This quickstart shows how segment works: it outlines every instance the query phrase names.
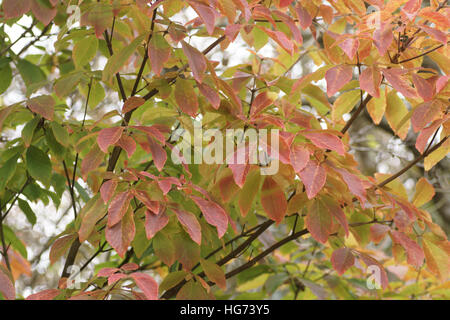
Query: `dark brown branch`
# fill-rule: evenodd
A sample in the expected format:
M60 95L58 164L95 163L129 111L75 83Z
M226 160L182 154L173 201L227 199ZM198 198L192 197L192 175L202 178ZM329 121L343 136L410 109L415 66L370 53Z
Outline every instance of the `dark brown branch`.
M367 95L365 99L360 104L358 108L352 115L352 116L341 131L341 133L345 134L350 127L359 115L364 109L369 101L370 101L372 97L371 95Z
M419 58L428 54L439 49L439 48L443 47L443 44L442 44L438 46L421 54L414 57L402 60L397 63L403 63Z

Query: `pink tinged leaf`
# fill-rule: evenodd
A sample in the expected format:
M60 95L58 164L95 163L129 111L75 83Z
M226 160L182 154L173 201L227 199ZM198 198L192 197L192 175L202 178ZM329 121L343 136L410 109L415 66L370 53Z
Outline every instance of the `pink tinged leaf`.
M128 211L119 222L111 227L107 226L105 231L105 235L106 239L113 249L114 248L120 257L124 258L126 252L131 243L134 238L135 234L135 226L132 209Z
M240 24L228 24L226 27L224 32L230 41L234 41L239 33L242 27L242 25Z
M197 82L202 83L205 72L207 68L206 59L204 55L197 49L193 47L184 41L181 41L183 51L186 56L188 60L189 65Z
M29 295L26 299L27 300L52 300L61 293L61 291L57 289L47 289L37 293Z
M125 114L139 107L145 103L145 101L144 99L140 97L132 96L126 100L122 108L122 114Z
M165 163L167 159L167 154L163 147L159 144L153 139L152 138L148 138L150 149L154 163L159 172L160 171L164 168Z
M450 76L447 75L443 75L438 78L436 82L436 93L438 93L448 84L450 77Z
M111 227L119 223L127 212L132 197L131 192L125 191L116 195L111 202L108 208L108 227Z
M416 107L411 118L412 126L415 133L423 129L426 125L435 120L439 119L441 114L441 110L440 106L436 103L430 102L426 102Z
M197 83L199 89L203 96L205 96L208 101L210 102L214 109L218 110L220 106L220 97L217 91L213 89L209 86L203 83Z
M385 55L389 47L393 41L393 34L389 24L385 24L380 28L374 31L373 37L374 43L378 50L380 55L383 56Z
M406 16L410 21L413 21L421 8L422 0L409 0L404 6L401 10Z
M283 32L279 31L273 31L269 29L261 27L262 30L268 35L287 52L291 55L293 54L294 49L294 45L292 42Z
M292 0L280 0L279 3L280 8L283 8L288 6L294 1Z
M421 130L416 140L415 148L422 154L424 151L430 138L440 126L443 122L442 119L437 119L439 120L436 120L427 127Z
M331 232L332 226L332 217L330 214L328 209L324 207L322 201L315 200L309 208L305 223L307 228L311 235L314 239L321 243L326 243Z
M108 277L108 285L111 285L115 283L120 280L129 277L125 274L121 273L115 273Z
M301 171L298 174L304 185L307 193L308 199L314 198L317 194L323 187L326 181L326 171L320 164L313 160L310 160L307 164L305 168Z
M423 99L425 102L430 101L433 99L434 93L434 89L432 85L426 80L414 73L412 76L413 83L418 93Z
M340 65L332 68L326 71L325 78L327 85L327 93L328 97L332 96L336 93L345 85L352 79L353 71L351 66L347 65Z
M335 151L340 155L345 155L345 149L344 145L341 140L337 136L327 132L301 132L301 134L310 140L318 147L323 149L327 149Z
M126 151L128 158L131 158L134 153L136 149L136 143L134 139L130 136L126 135L122 135L118 141L117 141L116 145L120 146L122 149Z
M191 198L196 204L200 209L208 223L215 226L218 232L219 238L222 238L226 231L228 227L228 216L223 208L214 202L195 196L191 196Z
M261 203L263 207L269 218L273 220L278 224L282 221L286 214L287 208L287 200L285 195L283 191L277 183L271 176L267 176L264 181L261 191Z
M110 200L114 193L116 189L118 182L114 180L109 180L102 184L100 191L101 197L105 204Z
M77 237L77 234L70 234L59 238L55 240L50 250L49 258L50 260L50 265L52 265L60 259L69 249L69 248L73 242Z
M169 220L168 216L164 213L163 213L156 215L151 212L152 211L147 210L145 214L146 218L145 221L145 225L146 235L149 240L153 238L156 234L158 232L161 230L168 224Z
M290 154L290 158L291 164L294 169L296 173L298 173L303 170L306 166L309 160L310 156L310 152L304 147L298 144L292 144L291 147Z
M371 271L375 277L379 275L380 277L379 281L382 288L385 289L387 288L389 283L388 279L387 274L384 268L377 260L366 254L359 252L359 256L367 266L373 268Z
M197 116L198 106L198 99L195 93L194 87L190 81L181 79L176 82L175 86L175 90L174 94L177 105L180 107L181 111L193 117Z
M370 239L376 244L380 243L385 237L390 229L390 227L385 225L376 223L376 224L371 225L370 230Z
M165 144L165 138L163 134L155 125L152 126L133 126L132 128L143 132L159 141L161 144Z
M411 239L404 233L393 230L392 229L391 233L393 241L400 244L405 250L407 255L407 262L417 268L421 267L425 258L424 252L420 246L416 242Z
M32 11L35 17L46 26L54 19L57 13L57 8L53 8L49 7L44 3L40 1L32 1L31 8Z
M178 219L182 225L183 225L193 241L197 243L199 245L201 245L201 227L197 219L193 213L182 210L176 209L172 210L175 212Z
M150 61L151 66L154 73L159 76L163 69L165 63L169 60L171 52L171 48L167 42L162 35L155 34L152 38L148 46L148 54Z
M341 277L344 274L346 270L353 266L355 262L355 259L350 249L346 248L341 248L334 251L333 252L331 258L331 262L334 268Z
M5 299L8 300L14 300L15 298L15 290L14 285L11 281L9 277L0 269L0 291Z
M322 199L322 200L325 206L329 211L330 215L334 217L337 221L343 228L347 237L348 237L349 233L349 227L347 219L344 212L339 204L332 199L331 197L325 196Z
M303 30L307 29L312 23L312 19L308 11L300 4L299 3L295 9L297 14L298 20L299 18L300 25Z
M102 268L97 274L98 277L109 277L119 271L121 270L119 268L107 267L106 268Z
M363 182L355 175L351 173L344 169L337 168L338 173L340 174L344 181L347 185L351 193L358 197L361 202L362 207L365 207L366 197L366 191L364 187Z
M419 27L423 30L430 36L436 40L437 40L445 45L447 42L447 34L437 29L422 25Z
M247 174L248 174L250 167L248 164L229 164L229 168L231 169L235 183L241 188L242 188L245 182Z
M133 192L137 199L143 203L147 208L149 210L155 214L158 215L160 212L161 208L159 203L160 202L151 200L150 196L147 191L135 189Z
M127 263L120 268L120 269L124 271L134 271L139 269L139 265L138 265L135 263Z
M343 50L350 59L352 59L354 58L359 47L359 40L354 38L348 38L343 41L344 42L339 43L339 47Z
M19 17L28 12L31 8L32 1L30 0L4 0L3 3L3 10L5 18L7 19Z
M97 145L94 145L94 146L83 159L81 165L81 173L84 180L86 180L88 173L98 168L102 162L104 158L104 153L99 149Z
M123 132L124 128L125 127L119 126L118 127L106 128L101 130L98 135L97 140L98 145L100 148L104 153L108 153L108 148L110 145L114 145L120 138Z
M267 92L262 92L255 97L251 106L251 110L250 117L252 118L259 113L269 106L273 104L274 100L273 96L269 96Z
M215 18L216 14L214 10L210 7L205 5L198 2L189 1L189 3L199 16L201 20L205 23L208 32L210 36L214 33L215 23Z
M31 111L42 116L44 118L51 121L53 120L54 112L54 107L55 103L54 98L48 95L43 95L30 99L27 104Z
M136 273L131 274L131 276L135 282L138 287L142 290L148 300L158 300L158 283L150 276L144 273L138 272L134 272Z
M288 26L292 34L293 38L298 44L302 44L303 42L303 38L300 30L295 23L295 21L288 15L280 11L276 10L275 12L280 18L282 22Z
M403 69L397 68L396 69L392 68L393 69L382 69L382 72L386 79L394 88L395 89L406 97L409 98L416 98L417 96L416 92L407 82L403 76L405 72Z
M200 262L205 274L210 280L218 285L222 290L226 290L227 285L226 284L226 280L224 271L216 264L207 260L201 259Z
M366 68L362 71L360 76L359 79L360 84L360 88L368 93L372 96L378 98L380 97L380 86L382 79L379 69L374 66Z

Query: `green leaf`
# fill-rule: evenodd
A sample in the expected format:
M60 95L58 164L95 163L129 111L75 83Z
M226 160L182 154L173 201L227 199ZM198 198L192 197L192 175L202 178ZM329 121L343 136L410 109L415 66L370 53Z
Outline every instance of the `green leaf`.
M27 86L28 86L34 83L38 83L46 80L46 76L44 72L37 66L30 62L26 60L19 60L17 64L17 67L22 78Z
M162 282L159 287L159 292L162 293L172 288L182 281L188 275L186 271L176 271L171 273L170 273L166 276Z
M61 145L65 147L69 146L70 140L69 135L66 129L56 122L51 122L51 124L50 125L53 132L53 134L57 142L61 144Z
M54 89L56 94L59 98L62 98L68 95L76 89L76 87L81 80L83 76L83 72L72 72L60 78L56 81L54 85Z
M26 163L29 174L34 178L46 184L49 184L51 176L52 166L47 154L38 148L30 145L26 153Z
M0 169L0 189L1 191L5 187L9 180L13 176L17 166L17 161L20 155L16 154L6 161Z
M0 70L1 77L0 78L0 94L2 94L7 90L10 85L12 81L12 70L9 64L9 63L4 64L0 62L1 65ZM0 61L7 60L5 59L1 59Z
M360 100L360 91L358 90L351 90L353 91L348 91L341 94L336 100L333 105L332 113L332 117L334 121L338 121L342 120L342 116L345 114L350 112L358 101Z
M30 146L33 138L34 132L40 120L40 118L41 117L37 116L30 121L26 124L22 130L22 131L21 135L25 146L28 147Z
M97 52L98 46L98 39L94 36L88 36L75 43L72 54L75 66L79 69L91 61L95 56Z
M26 259L27 259L27 251L25 246L21 240L19 239L11 228L5 225L3 225L4 231L5 242L9 244Z
M45 130L45 135L47 143L51 151L57 158L61 160L63 159L66 152L66 149L59 143L58 142L53 134L52 130Z
M34 226L34 223L35 225L37 219L35 214L28 203L28 202L19 198L18 201L19 208L20 208L25 215L28 221Z

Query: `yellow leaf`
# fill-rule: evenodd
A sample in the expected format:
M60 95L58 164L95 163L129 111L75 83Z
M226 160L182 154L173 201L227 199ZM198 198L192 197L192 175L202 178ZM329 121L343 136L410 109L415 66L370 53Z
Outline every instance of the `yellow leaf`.
M387 97L386 118L390 126L396 134L403 140L405 139L409 129L410 125L410 121L409 117L405 122L405 116L407 116L409 112L402 100L397 94L396 91L391 91Z
M416 190L415 194L413 198L413 203L416 207L420 207L428 202L432 199L435 194L435 191L433 187L426 179L426 178L423 177L419 179L419 180L416 184Z
M448 140L443 143L443 145L436 150L434 151L426 157L425 156L424 163L424 169L427 171L431 169L433 167L447 155L450 151L450 140Z

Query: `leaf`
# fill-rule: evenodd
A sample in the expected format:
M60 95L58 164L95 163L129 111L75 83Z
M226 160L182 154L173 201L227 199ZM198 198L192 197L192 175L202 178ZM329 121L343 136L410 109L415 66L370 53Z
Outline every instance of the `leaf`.
M376 29L373 35L373 37L374 43L377 48L379 52L380 56L384 56L387 53L388 49L393 41L394 40L392 30L389 23L384 23L380 28Z
M334 217L337 221L343 228L347 237L349 236L349 227L347 219L345 214L341 207L341 205L334 199L331 196L325 195L318 201L322 201L327 209L329 210L330 215Z
M176 259L176 250L175 245L171 238L169 238L164 234L160 232L155 235L152 239L152 245L155 252L156 256L160 258L162 262L168 266L172 266Z
M328 97L332 96L336 93L345 85L352 79L353 72L351 66L347 65L339 65L327 70L325 74L325 78L327 85L327 93Z
M183 286L178 292L176 296L176 300L209 300L210 298L207 294L205 290L199 282L195 282L191 279L185 284Z
M239 195L238 201L241 214L244 218L247 215L252 206L254 199L258 193L261 179L261 176L257 170L254 170L249 172L244 185Z
M262 92L255 97L251 106L251 108L250 117L253 118L269 106L273 104L277 97L277 94L273 92Z
M375 259L368 255L361 252L358 252L359 256L366 265L367 267L371 267L378 271L380 276L380 279L378 279L382 288L385 289L387 288L389 283L388 279L387 274L383 266ZM374 274L377 275L377 273Z
M431 169L435 165L445 157L447 156L450 151L450 140L446 140L443 145L425 157L424 162L424 167L425 171L427 171Z
M28 300L52 300L58 296L61 292L60 290L56 289L47 289L30 295L25 299Z
M176 102L179 107L180 107L181 111L193 117L197 116L198 106L198 101L197 97L194 93L194 88L191 82L187 80L182 79L178 79L175 85L175 89L174 93Z
M121 50L114 53L108 60L103 70L102 80L106 82L111 82L113 76L121 70L124 66L130 57L135 53L137 49L141 44L145 37L145 34L139 36Z
M5 18L7 19L19 17L28 12L31 8L31 0L3 0L3 9Z
M100 191L101 197L105 204L107 204L113 195L115 191L118 184L119 183L115 180L112 180L112 179L103 183L100 189Z
M65 75L57 79L54 85L54 89L55 93L59 98L63 98L67 96L75 90L77 86L80 82L83 77L83 73L78 71L76 71Z
M400 244L405 250L407 255L407 262L419 269L422 265L425 257L422 248L418 244L403 233L393 230L392 229L391 233L393 241Z
M370 230L370 239L376 244L377 244L383 240L390 229L390 227L382 224L374 223L376 224L371 225Z
M175 212L178 219L182 225L183 225L193 241L197 243L199 245L201 245L201 227L196 217L193 213L182 210L177 209L173 209L174 213Z
M425 177L422 177L417 181L416 185L416 189L412 202L416 207L420 207L432 200L435 194L435 191L433 185L429 183Z
M331 258L331 262L333 266L333 267L338 273L341 277L345 272L345 271L354 265L355 261L355 259L350 249L346 248L339 248L341 249L334 250L332 255Z
M332 117L333 121L341 121L343 115L350 112L354 107L359 100L360 102L360 92L356 90L352 90L343 93L339 95L339 96L334 103L332 109Z
M449 254L450 250L450 246L448 241L437 241L428 237L424 237L422 241L423 250L425 255L426 263L429 270L443 281L447 281L450 270L450 259Z
M215 11L210 7L199 2L197 2L189 1L189 5L194 9L206 26L207 32L211 35L213 34L215 26Z
M12 70L8 62L0 67L0 74L2 74L2 76L0 79L0 94L2 94L8 89L11 84L13 75L12 74ZM1 62L3 60L1 59L0 59Z
M310 157L310 153L308 149L301 145L297 144L293 144L291 145L290 156L290 160L295 172L298 173L303 170L306 166L308 162Z
M159 287L159 292L162 293L174 287L184 279L188 275L187 272L182 270L183 271L177 271L169 273L166 276L161 283Z
M22 78L26 85L27 86L44 81L45 81L47 77L46 76L42 69L27 60L21 59L17 62L17 68Z
M339 46L350 59L353 59L357 52L359 45L360 44L358 39L356 38L348 38L338 44Z
M340 174L344 181L347 185L351 193L358 197L361 202L363 208L364 206L365 208L366 196L366 192L362 181L355 175L351 173L344 169L338 168L336 170Z
M115 196L112 200L108 208L108 227L112 227L120 222L126 213L129 207L132 198L132 194L128 191L123 191Z
M400 68L393 68L389 69L382 69L382 72L387 81L392 85L394 89L401 93L403 95L408 98L412 98L413 99L417 97L416 90L411 87L408 83L404 76L405 70Z
M181 43L183 51L186 56L188 60L189 65L191 69L195 79L197 82L202 83L203 78L207 68L206 59L204 55L197 49L193 47L184 41L182 39Z
M227 230L228 226L228 217L224 209L214 202L195 196L191 196L191 198L196 204L200 209L208 223L216 227L219 237L221 239Z
M227 287L225 275L224 271L216 264L207 260L201 258L200 262L203 269L203 270L208 278L213 282L217 284L222 290L226 290Z
M279 31L273 31L267 28L261 27L260 27L265 33L279 45L288 53L292 55L294 51L294 45L293 43L283 32Z
M47 185L49 184L51 176L52 169L52 165L49 158L47 154L46 154L40 149L31 145L27 150L26 155L26 161L27 169L30 175L37 180L42 182Z
M156 281L150 276L144 273L138 272L136 272L131 274L131 276L135 282L137 286L141 289L149 301L150 300L158 300L158 285Z
M77 68L81 68L87 64L96 56L98 47L98 39L94 36L88 36L76 42L73 48L72 54L73 62Z
M220 96L217 91L211 88L211 87L204 83L197 83L199 90L203 96L205 96L207 99L211 104L214 109L218 110L220 106Z
M33 227L36 222L37 219L35 214L29 205L28 202L19 198L18 199L18 203L19 207L21 210L25 215L27 219L31 224Z
M263 207L269 218L273 220L278 224L282 221L286 213L287 207L287 201L284 192L273 178L269 176L267 176L264 181L261 191L261 203Z
M424 151L430 138L442 124L443 120L439 119L438 119L434 121L431 124L425 128L421 130L416 140L415 148L422 154Z
M97 142L99 147L104 153L108 153L108 148L110 145L114 145L120 138L123 132L124 128L123 126L118 126L116 127L106 128L99 131L99 133L97 137Z
M116 145L120 146L122 149L126 151L128 158L131 158L134 153L136 150L136 143L134 139L130 136L126 135L122 135L118 141L117 141Z
M98 168L101 163L102 163L104 158L104 154L99 148L97 144L94 144L90 151L88 153L83 159L81 165L81 171L83 179L86 180L88 173Z
M125 114L139 107L145 103L145 101L144 99L140 97L132 96L133 97L129 97L125 102L122 108L122 114Z
M410 118L406 121L402 120L408 115L408 110L401 99L400 99L395 91L392 91L388 94L387 99L386 118L390 126L397 136L398 136L403 140L405 139L409 130L410 124Z
M307 10L299 3L295 8L300 25L303 30L304 30L311 26L312 22L312 18Z
M304 136L310 140L318 147L324 149L329 149L335 151L341 155L345 155L345 149L344 145L341 140L337 136L327 132L317 131L318 132L308 131L304 131L299 134Z
M441 109L439 103L430 102L426 102L417 106L414 110L411 119L411 121L414 132L418 132L423 129L426 125L435 120L441 118Z
M301 171L298 174L304 185L306 189L306 193L309 199L313 199L325 184L326 180L326 171L320 164L313 160L310 160L307 164L305 168Z
M13 176L16 170L17 166L17 162L20 156L20 154L15 154L4 163L2 167L0 167L0 190L3 190L9 181Z
M367 104L367 110L374 123L375 124L379 124L381 121L385 112L387 104L387 87L385 87L385 88L381 93L379 98L373 97Z
M56 122L52 121L50 124L54 136L58 143L65 147L68 147L70 143L70 138L68 133L66 129Z
M0 269L0 292L6 300L14 300L16 295L15 292L14 284L13 283L7 275L3 272L1 268Z
M412 77L413 83L418 93L423 99L425 102L430 101L433 99L434 93L434 89L432 85L429 82L418 75L414 73L413 72Z
M368 67L362 71L360 76L359 79L360 84L360 88L365 91L372 96L376 98L380 98L380 86L382 79L381 74L379 70L376 66L370 66L372 67Z
M146 215L145 224L146 235L149 240L153 238L157 233L157 232L161 230L168 224L169 220L169 219L166 214L162 213L161 213L157 215L154 214L148 210L146 210L145 217Z
M331 232L332 224L332 217L327 209L321 201L317 199L311 203L308 209L308 213L306 217L306 226L312 237L316 240L322 243L326 243Z
M106 239L110 245L114 248L121 258L124 258L126 252L131 243L134 238L135 234L135 225L133 217L133 212L131 208L130 208L119 222L115 224L111 227L109 226L106 227L105 234Z
M68 235L67 235L57 239L53 244L51 248L49 256L50 260L50 265L52 265L60 259L69 249L74 240L76 239L77 235L75 234L70 234Z
M148 46L148 54L150 59L150 63L153 71L156 75L160 76L163 69L165 63L169 60L171 52L171 48L163 36L155 32L152 36Z
M157 143L154 139L150 138L148 138L149 145L153 160L155 165L159 172L163 169L167 159L167 154L163 147Z
M194 266L199 262L200 258L200 247L194 242L190 238L186 233L175 233L172 238L175 248L175 255L176 259L182 264L184 270L191 271Z
M103 201L98 193L88 201L82 209L79 214L81 221L81 225L79 231L78 229L79 239L80 243L82 243L89 238L89 237L94 230L97 222L104 217L107 211L107 207Z
M34 0L36 1L32 1L31 8L32 11L35 17L46 26L54 19L57 13L57 8L55 8L50 4L43 1L45 0Z
M94 27L95 31L96 37L100 39L106 28L110 26L113 18L113 14L112 5L100 2L93 6L89 7L89 9L82 15L80 23L83 26L90 25Z

